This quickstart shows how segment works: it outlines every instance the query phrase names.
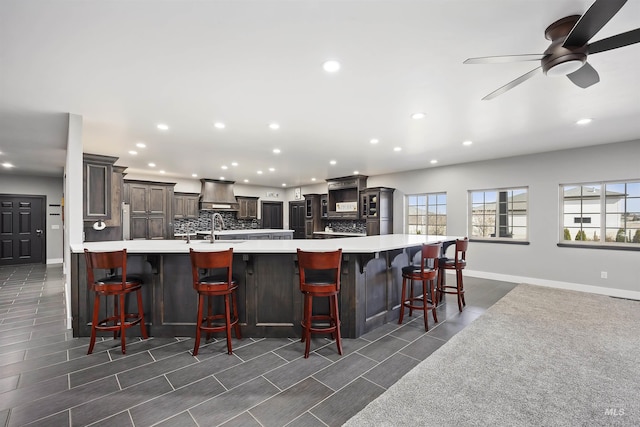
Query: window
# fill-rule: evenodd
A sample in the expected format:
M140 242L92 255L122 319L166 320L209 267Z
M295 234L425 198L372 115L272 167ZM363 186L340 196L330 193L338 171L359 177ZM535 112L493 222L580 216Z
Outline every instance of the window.
M608 182L561 185L563 226L561 241L570 241L591 242L599 244L640 244L640 180L630 182Z
M470 205L471 209L470 220L471 237L486 239L496 239L527 240L528 218L528 188L516 188L514 189L502 189L475 191L470 191Z
M407 219L408 228L407 234L446 235L446 193L432 193L428 194L407 195L408 210Z

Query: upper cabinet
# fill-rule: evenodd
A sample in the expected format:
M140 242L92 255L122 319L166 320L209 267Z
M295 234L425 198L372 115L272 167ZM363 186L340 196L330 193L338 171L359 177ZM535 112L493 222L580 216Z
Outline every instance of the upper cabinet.
M83 219L86 221L110 220L112 215L112 178L114 163L119 159L115 157L90 154L85 153L83 156L83 193L84 197L83 206Z
M165 239L173 236L173 223L171 219L173 216L173 188L176 183L169 183L138 181L133 180L125 180L125 200L130 204L130 239Z
M176 192L174 195L174 218L191 219L198 218L199 212L199 194L195 193L183 193Z
M327 180L328 184L327 218L332 219L357 219L360 217L359 210L360 198L359 200L360 191L366 188L367 176L359 175Z
M313 233L321 230L321 194L304 194L305 210L305 238L313 238Z
M258 201L259 197L236 196L236 199L238 203L239 207L237 218L240 219L257 219L258 215Z

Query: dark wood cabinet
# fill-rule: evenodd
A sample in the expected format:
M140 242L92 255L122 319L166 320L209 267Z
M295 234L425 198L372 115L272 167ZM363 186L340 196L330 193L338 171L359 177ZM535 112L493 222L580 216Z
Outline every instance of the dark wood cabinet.
M239 207L237 218L240 219L258 219L258 201L259 197L236 196L236 199L238 203Z
M374 188L368 188L362 191L360 195L360 208L361 218L366 220L367 235L380 235L393 233L393 195L394 189L385 187L376 187Z
M357 175L327 180L328 184L327 215L327 219L360 219L359 210L360 198L359 200L360 191L366 187L367 176L361 175Z
M173 188L176 183L160 183L141 181L125 181L125 194L130 207L130 235L131 239L166 239L173 235L173 223L171 219L173 216Z
M296 201L294 202L289 202L289 228L294 231L293 238L296 239L304 239L306 234L306 222L305 201Z
M199 194L195 193L179 193L175 192L174 195L174 218L193 219L198 218L199 212Z
M305 238L313 238L313 232L321 230L321 194L304 194L305 212Z
M112 215L112 183L113 165L118 159L117 157L105 156L85 153L83 156L83 220L88 221L106 221L111 219Z

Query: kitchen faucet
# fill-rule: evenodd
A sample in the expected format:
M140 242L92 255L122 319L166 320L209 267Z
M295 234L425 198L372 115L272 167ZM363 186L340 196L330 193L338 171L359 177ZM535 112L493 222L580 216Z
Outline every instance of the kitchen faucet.
M214 233L216 230L216 219L220 220L219 221L220 227L220 231L222 231L225 227L224 220L221 214L217 212L214 212L211 216L211 243L214 243L215 237Z

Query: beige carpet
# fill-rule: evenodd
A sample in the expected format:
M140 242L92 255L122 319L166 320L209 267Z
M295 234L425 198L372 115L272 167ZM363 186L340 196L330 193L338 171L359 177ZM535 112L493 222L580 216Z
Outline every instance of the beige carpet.
M519 285L474 322L458 334L345 424L349 426L491 426L600 426L613 425L640 426L640 302L613 298L605 296L527 285Z

